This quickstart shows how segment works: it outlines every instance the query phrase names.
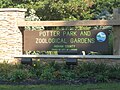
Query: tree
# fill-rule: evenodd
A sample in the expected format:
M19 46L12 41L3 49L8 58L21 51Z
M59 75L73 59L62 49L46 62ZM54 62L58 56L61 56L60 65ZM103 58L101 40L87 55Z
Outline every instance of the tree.
M40 21L40 18L35 15L35 11L36 12L34 9L30 9L28 14L30 14L24 19L27 21ZM25 30L43 30L45 28L42 26L34 26L36 27L32 26L27 26L26 25Z

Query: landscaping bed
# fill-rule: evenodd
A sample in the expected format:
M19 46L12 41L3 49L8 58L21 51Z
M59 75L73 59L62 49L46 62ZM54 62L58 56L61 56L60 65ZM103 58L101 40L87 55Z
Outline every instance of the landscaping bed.
M64 85L73 84L77 85L82 84L94 83L115 82L120 82L120 65L118 64L109 65L104 63L100 63L82 62L78 65L74 66L69 66L64 63L58 63L54 61L49 62L49 63L38 61L37 61L32 64L34 65L23 65L21 64L11 65L7 63L4 63L0 64L0 84L11 85L31 85L48 84Z

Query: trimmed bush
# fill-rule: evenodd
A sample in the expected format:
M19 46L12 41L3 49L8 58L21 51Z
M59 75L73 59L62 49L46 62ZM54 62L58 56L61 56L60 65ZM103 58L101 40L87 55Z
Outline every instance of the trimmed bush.
M21 81L29 79L32 75L28 70L19 69L15 69L9 74L8 78L9 80L14 82L19 81Z
M78 65L73 68L69 68L67 65L62 63L62 64L55 62L50 62L48 63L37 61L35 62L34 62L33 66L25 65L20 65L22 64L16 65L11 65L6 63L0 64L0 80L15 82L26 81L24 80L32 79L49 80L78 80L82 78L88 79L92 78L96 80L98 82L106 82L120 80L120 65L118 64L114 65L110 65L103 63L96 64L98 63L96 63L82 62Z

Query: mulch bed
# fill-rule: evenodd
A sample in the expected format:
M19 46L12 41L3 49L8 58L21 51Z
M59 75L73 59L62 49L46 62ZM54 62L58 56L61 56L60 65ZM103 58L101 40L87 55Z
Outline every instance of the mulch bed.
M97 79L91 78L79 78L81 79L73 80L41 80L35 79L31 79L24 81L14 82L4 81L0 81L0 85L36 85L45 84L58 85L63 85L61 84L68 85L72 84L77 85L82 84L95 83L99 83L95 80Z
M33 79L29 79L24 81L16 82L2 81L0 81L0 85L34 85L47 84L59 85L64 84L66 85L69 84L67 85L72 84L77 84L75 85L79 84L92 83L97 83L95 79L90 79L80 78L82 79L74 80L43 80Z
M63 85L61 84L68 85L72 84L74 85L87 84L89 83L90 84L100 83L98 82L97 81L97 80L93 78L79 78L81 79L73 80L43 80L33 79L29 79L24 81L18 82L14 82L4 81L0 81L0 85L36 85L45 84L58 85ZM120 80L112 80L113 83L113 81L116 82L120 82Z

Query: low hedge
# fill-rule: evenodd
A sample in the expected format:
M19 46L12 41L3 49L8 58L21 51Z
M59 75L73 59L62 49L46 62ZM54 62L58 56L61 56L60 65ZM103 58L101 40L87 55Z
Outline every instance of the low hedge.
M104 82L119 81L120 79L120 65L118 64L110 65L103 63L99 63L81 62L79 65L73 66L68 67L67 65L63 63L51 62L47 63L39 61L36 61L32 66L19 64L13 65L11 65L7 63L1 63L0 66L0 80L2 81L19 82L24 81L30 79L47 80L78 80L82 78L84 78L88 79L92 78L96 80L96 82ZM70 68L71 67L73 68Z

